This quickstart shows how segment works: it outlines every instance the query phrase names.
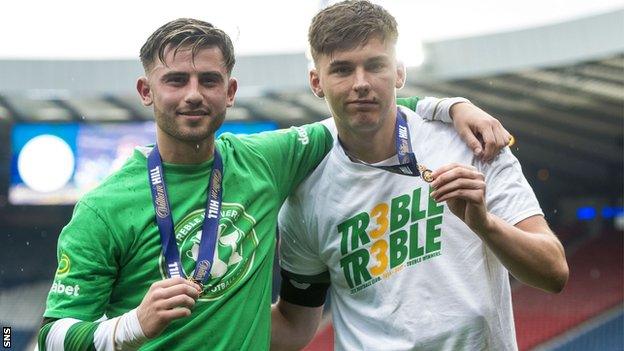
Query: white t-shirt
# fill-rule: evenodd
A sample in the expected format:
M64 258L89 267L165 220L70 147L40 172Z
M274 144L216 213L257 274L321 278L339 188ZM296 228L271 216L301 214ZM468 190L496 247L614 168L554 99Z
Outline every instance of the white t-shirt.
M420 178L394 174L350 161L337 141L335 123L329 118L323 122L334 134L334 147L318 167L287 200L280 213L280 266L286 271L303 276L317 276L329 272L332 314L335 331L335 349L340 350L516 350L508 272L487 246L458 218L452 214L444 204L436 204L429 196L430 186ZM506 147L491 164L479 162L451 126L435 121L425 121L411 111L401 108L407 116L413 150L419 163L433 170L451 162L473 165L485 174L487 209L512 225L530 216L543 214L534 193L524 177L519 162ZM398 158L394 157L380 164L396 164Z

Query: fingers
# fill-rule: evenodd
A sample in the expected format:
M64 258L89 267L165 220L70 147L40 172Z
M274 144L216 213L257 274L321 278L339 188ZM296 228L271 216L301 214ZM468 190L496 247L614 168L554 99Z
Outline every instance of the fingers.
M497 144L496 135L490 124L486 125L480 132L483 142L484 151L481 157L484 161L491 160L498 152Z
M495 121L494 132L496 136L497 142L497 149L500 150L505 147L510 145L509 144L511 139L511 135L502 125L499 121Z
M491 161L498 153L503 148L508 145L510 139L510 135L498 120L476 106L466 103L460 103L452 105L450 113L453 117L453 124L458 132L476 156L487 162Z
M180 277L173 277L175 278L170 278L153 283L150 289L165 288L166 288L177 285L186 285L190 286L194 288L199 292L201 292L201 287L197 284L196 283L184 278Z
M490 116L489 119L481 122L476 127L476 132L472 135L472 131L463 137L469 146L473 151L474 155L481 158L484 162L490 162L500 151L500 150L508 145L512 135L506 130L498 120ZM480 136L479 147L483 149L480 153L476 151L477 147L472 145L472 140L476 138L475 134Z
M467 174L471 173L467 171L478 172L475 166L468 165L464 165L457 163L449 163L433 171L432 176L434 177L434 181L431 184L432 187L437 189L441 184L446 182L454 175ZM454 169L459 169L455 173L451 173L442 177L442 175Z
M493 127L493 133L495 137L495 149L496 151L494 156L497 154L500 149L504 148L508 144L508 140L503 132L502 128L499 128L498 123Z
M489 122L489 128L485 128L485 130L489 130L491 132L486 132L483 137L486 151L483 153L482 158L483 161L488 162L492 161L500 151L502 149L510 145L512 139L512 135L508 132L498 120L492 118Z
M456 163L452 163L441 167L437 169L433 172L434 180L430 185L435 189L430 195L438 202L445 201L449 199L459 197L465 200L477 202L482 201L485 191L485 180L484 175L472 166L461 165Z
M481 157L481 155L483 151L481 143L474 133L469 129L466 131L461 133L461 137L472 151L475 156Z
M187 317L191 315L191 311L189 308L185 308L181 307L182 308L178 308L162 311L160 313L162 318L166 320L172 321L176 319Z
M157 300L162 299L167 299L178 295L182 295L190 297L196 300L199 296L199 292L194 286L187 284L177 284L177 285L161 288L154 290L153 295L152 293L153 298Z
M497 133L501 135L502 136L502 140L504 144L505 145L501 147L510 146L512 145L508 144L511 142L512 136L503 126L499 121L497 124Z
M178 308L186 308L190 310L193 308L196 302L196 299L191 297L187 295L176 295L161 302L163 308L168 310Z
M142 329L145 334L148 338L152 338L160 334L172 320L185 317L191 314L191 312L200 294L199 286L195 283L179 277L159 281L153 283L137 309L137 316Z
M456 179L448 183L432 192L431 195L436 202L441 202L455 198L459 198L471 202L479 202L483 195L483 190L485 186L484 180L459 178L461 179Z

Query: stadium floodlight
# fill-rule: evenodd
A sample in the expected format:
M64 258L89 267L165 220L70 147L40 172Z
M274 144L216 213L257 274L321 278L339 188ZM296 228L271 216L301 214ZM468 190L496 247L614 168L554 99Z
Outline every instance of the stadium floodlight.
M32 189L41 192L51 192L63 188L71 178L74 171L75 159L74 155L69 145L62 139L53 135L45 134L36 137L27 142L22 149L18 157L18 169L20 176L26 185Z

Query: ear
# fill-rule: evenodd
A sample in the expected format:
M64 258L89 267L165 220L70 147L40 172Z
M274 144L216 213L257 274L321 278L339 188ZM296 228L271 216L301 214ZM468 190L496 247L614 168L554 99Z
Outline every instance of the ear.
M320 78L318 72L316 68L312 68L309 72L309 81L310 87L312 91L316 96L320 98L324 98L324 94L322 88L320 84Z
M136 87L140 97L141 101L144 106L149 106L153 103L153 99L151 90L149 84L148 78L144 76L142 76L137 80L137 84Z
M405 84L406 80L406 70L404 65L403 62L397 62L397 78L395 86L397 89L401 89Z
M228 81L227 96L226 106L231 108L234 104L235 99L235 95L237 91L238 84L236 78L230 77Z

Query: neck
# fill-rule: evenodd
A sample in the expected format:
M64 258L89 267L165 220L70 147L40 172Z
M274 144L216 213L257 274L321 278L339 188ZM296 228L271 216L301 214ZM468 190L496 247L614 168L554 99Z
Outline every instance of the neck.
M376 163L387 159L396 154L395 134L396 115L396 111L392 111L392 116L387 117L381 128L373 131L357 131L346 128L342 128L337 125L338 135L343 146L349 155L368 163Z
M208 138L197 142L186 142L175 140L168 136L163 136L159 134L157 137L158 146L163 162L178 164L198 164L212 159L214 147L214 135L212 135Z

